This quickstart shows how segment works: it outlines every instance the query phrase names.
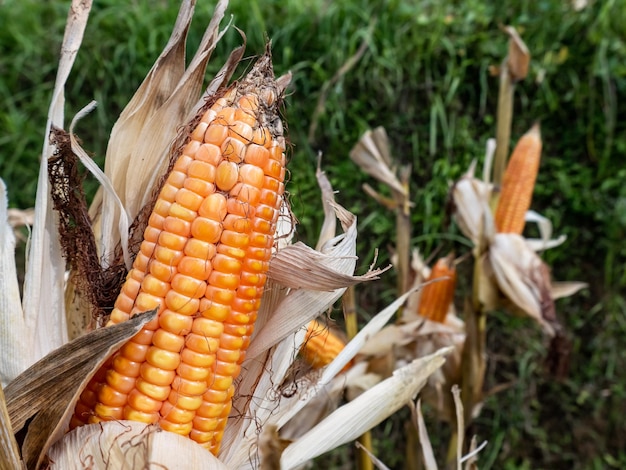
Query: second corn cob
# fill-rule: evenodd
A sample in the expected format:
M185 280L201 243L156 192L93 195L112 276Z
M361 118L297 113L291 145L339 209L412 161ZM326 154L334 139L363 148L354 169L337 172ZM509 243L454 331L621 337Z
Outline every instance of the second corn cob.
M96 375L82 394L71 422L71 427L103 420L126 419L159 424L164 429L188 436L217 454L230 408L235 379L239 373L260 304L284 190L285 164L285 144L278 109L279 91L275 83L269 54L260 59L248 75L229 90L204 112L168 176L152 212L141 247L112 312L110 323L119 323L140 312L158 307L159 315L116 354Z
M456 283L456 268L454 265L453 255L439 259L433 267L427 281L433 281L422 288L421 294L418 305L418 314L433 321L441 323L445 321L446 316L453 300Z
M345 342L325 325L316 320L312 320L307 327L307 331L301 351L302 357L309 365L315 369L321 368L331 363L343 349L345 346Z
M511 156L503 177L502 186L495 214L495 223L497 231L501 233L511 233L522 234L525 224L525 215L530 207L536 179L538 172L541 154L542 144L539 125L535 124L529 131L520 138Z

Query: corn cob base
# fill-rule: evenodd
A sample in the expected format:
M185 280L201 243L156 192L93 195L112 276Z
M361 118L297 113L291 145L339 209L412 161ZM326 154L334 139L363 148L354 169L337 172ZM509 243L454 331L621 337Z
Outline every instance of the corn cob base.
M274 81L270 58L269 53L261 58L247 76L229 89L204 112L177 159L161 190L146 228L142 244L113 309L109 324L121 323L139 312L159 308L159 315L130 341L99 370L81 396L71 421L71 427L107 420L126 419L159 424L163 429L187 436L217 454L231 406L235 379L239 374L260 304L284 190L285 166L285 143L278 111L279 92Z

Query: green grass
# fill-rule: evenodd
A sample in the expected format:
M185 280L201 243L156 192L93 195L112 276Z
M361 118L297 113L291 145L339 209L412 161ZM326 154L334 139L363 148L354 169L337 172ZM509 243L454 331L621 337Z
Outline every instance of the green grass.
M366 128L385 125L396 160L412 164L414 245L427 254L438 246L467 252L454 227L447 227L444 209L449 182L461 176L473 158L482 159L486 139L494 135L497 82L489 73L489 66L498 64L506 52L506 40L497 25L516 25L533 55L529 78L517 86L512 137L514 141L539 118L544 138L543 160L533 207L548 216L555 224L555 231L569 236L566 244L545 254L557 279L588 281L589 290L557 305L572 339L571 371L567 379L557 382L544 371L545 345L539 331L528 321L498 314L490 320L488 386L510 381L511 387L488 400L472 431L491 442L481 457L481 468L623 468L626 464L623 423L626 399L623 346L626 342L626 244L626 168L623 162L626 146L623 103L626 96L626 4L625 0L590 1L588 7L577 13L561 0L505 2L410 0L296 1L257 0L249 2L233 1L229 11L235 24L247 34L249 56L262 53L265 36L272 39L276 73L292 70L295 80L285 111L292 145L290 190L294 212L300 220L298 239L314 241L322 219L314 173L318 150L323 152L323 166L339 194L338 200L360 217L360 271L372 261L375 247L380 248L379 264L386 265L394 238L393 216L361 193L361 183L373 181L357 170L347 154ZM0 175L7 183L12 206L27 207L34 203L38 161L68 2L25 0L0 0L0 126ZM97 111L81 122L78 131L85 145L102 164L108 134L116 118L166 42L177 11L175 2L96 0L84 43L67 86L67 117L95 98L99 103ZM377 430L379 457L399 469L403 421L399 417ZM364 315L370 315L394 296L395 276L389 273L380 283L357 293ZM190 48L197 44L211 12L210 2L199 2L190 33ZM231 29L217 49L207 75L214 74L230 49L242 41L238 33ZM332 77L365 41L368 46L363 56L347 74L331 84ZM312 140L307 139L321 90L328 92ZM351 449L328 460L338 468L347 463ZM428 425L437 434L444 429L430 418ZM433 439L445 448L445 439Z

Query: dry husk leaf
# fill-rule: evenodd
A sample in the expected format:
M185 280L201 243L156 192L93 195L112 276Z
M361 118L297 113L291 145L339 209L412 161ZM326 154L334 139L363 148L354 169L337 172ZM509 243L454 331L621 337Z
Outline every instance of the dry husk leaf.
M492 186L474 177L476 162L474 161L465 175L458 181L454 185L452 189L452 196L455 206L455 210L456 220L462 232L473 244L478 249L484 244L483 237L487 228L485 227L486 223L489 225L493 225L491 213L488 202L492 191Z
M400 194L405 195L407 190L398 179L393 169L391 168L392 162L389 150L389 141L385 130L382 126L375 129L366 131L350 153L350 158L367 173Z
M554 329L553 325L556 320L556 316L554 304L551 294L551 281L548 267L526 243L523 237L515 234L496 234L490 247L488 255L495 279L501 291L516 307L539 322L548 334L554 335Z
M410 401L424 385L428 377L444 363L444 357L450 349L442 349L434 354L415 360L406 366L396 370L391 377L381 382L335 411L310 431L286 448L282 456L281 463L285 469L293 468L334 448L355 439L367 430L371 429Z
M1 385L0 388L0 468L5 469L13 469L18 470L25 469L20 454L18 444L15 438L14 433L6 404L5 396Z
M511 26L508 26L503 29L509 36L509 47L507 59L507 67L512 80L515 82L525 79L528 73L529 65L531 57L528 48L517 32L515 28Z
M135 316L129 321L114 327L94 331L55 350L33 365L10 383L5 389L6 405L14 433L20 431L31 418L22 449L22 456L28 469L35 469L42 463L45 453L50 445L62 436L78 395L87 382L110 355L139 331L145 323L153 318L157 311Z
M214 455L191 440L180 435L162 430L159 426L130 421L112 421L78 427L72 431L61 441L52 446L48 454L51 470L116 469L124 470L161 468L171 470L186 470L190 469L207 470L228 470L228 467L218 460Z

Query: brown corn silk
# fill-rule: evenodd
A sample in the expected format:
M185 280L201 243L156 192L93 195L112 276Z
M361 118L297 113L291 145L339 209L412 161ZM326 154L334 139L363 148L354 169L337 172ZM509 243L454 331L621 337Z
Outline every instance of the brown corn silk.
M242 81L232 86L209 107L201 111L201 116L163 185L150 217L140 249L115 304L109 324L121 323L139 312L158 308L158 316L126 344L99 371L81 395L71 422L71 427L102 421L124 419L159 424L163 429L187 436L217 454L231 406L235 379L239 374L260 304L284 191L285 163L285 142L278 110L279 92L274 79L270 56L266 53Z
M443 323L453 300L456 283L456 269L452 255L439 259L433 267L427 281L435 281L428 284L423 287L418 305L418 313L422 316L436 322Z
M304 360L313 368L318 369L330 364L345 347L345 342L325 325L317 320L312 320L308 325L304 343L301 350L301 354Z
M525 224L525 215L530 207L536 179L539 168L542 144L539 125L535 124L529 131L520 138L509 160L503 178L501 191L495 214L495 223L498 233L511 233L522 234Z

